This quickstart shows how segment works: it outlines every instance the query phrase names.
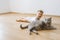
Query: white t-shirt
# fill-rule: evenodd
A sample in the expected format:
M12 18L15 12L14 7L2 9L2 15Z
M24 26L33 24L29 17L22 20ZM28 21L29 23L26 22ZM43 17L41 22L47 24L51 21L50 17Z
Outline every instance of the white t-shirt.
M36 17L26 17L25 19L29 21L30 22L37 20L36 19Z

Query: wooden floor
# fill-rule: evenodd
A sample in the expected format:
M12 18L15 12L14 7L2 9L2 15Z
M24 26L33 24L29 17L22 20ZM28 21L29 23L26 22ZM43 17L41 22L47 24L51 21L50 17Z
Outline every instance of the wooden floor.
M53 16L45 16L42 18L47 17L52 17L52 25L58 29L54 30L44 30L37 32L41 35L37 35L35 34L29 35L29 33L27 29L25 30L21 30L19 27L21 23L22 22L16 22L16 19L18 19L22 17L32 17L36 15L28 15L16 14L12 13L14 14L4 14L0 15L0 40L60 40L60 17L55 16L57 17ZM22 24L26 25L27 23L26 24L24 23Z

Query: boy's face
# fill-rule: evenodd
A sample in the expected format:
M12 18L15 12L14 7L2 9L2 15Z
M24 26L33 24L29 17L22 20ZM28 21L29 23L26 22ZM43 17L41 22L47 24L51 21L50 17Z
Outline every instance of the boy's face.
M38 18L41 18L43 14L44 13L38 12L37 15Z

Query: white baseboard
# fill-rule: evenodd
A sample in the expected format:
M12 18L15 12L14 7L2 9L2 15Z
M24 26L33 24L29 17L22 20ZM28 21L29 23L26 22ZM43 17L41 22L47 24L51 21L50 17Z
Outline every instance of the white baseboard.
M27 14L36 15L36 13L29 13L17 12L4 12L0 13L1 14L6 14L13 13L16 14L14 13L18 14L16 13L21 14ZM50 14L51 13L47 13L45 14L44 12L44 15L49 16L60 16L58 13L57 15L52 13Z

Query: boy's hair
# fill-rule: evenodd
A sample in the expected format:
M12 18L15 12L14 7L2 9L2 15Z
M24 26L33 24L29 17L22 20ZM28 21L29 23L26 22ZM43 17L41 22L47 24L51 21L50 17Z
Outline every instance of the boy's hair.
M38 12L44 13L43 10L38 10Z

